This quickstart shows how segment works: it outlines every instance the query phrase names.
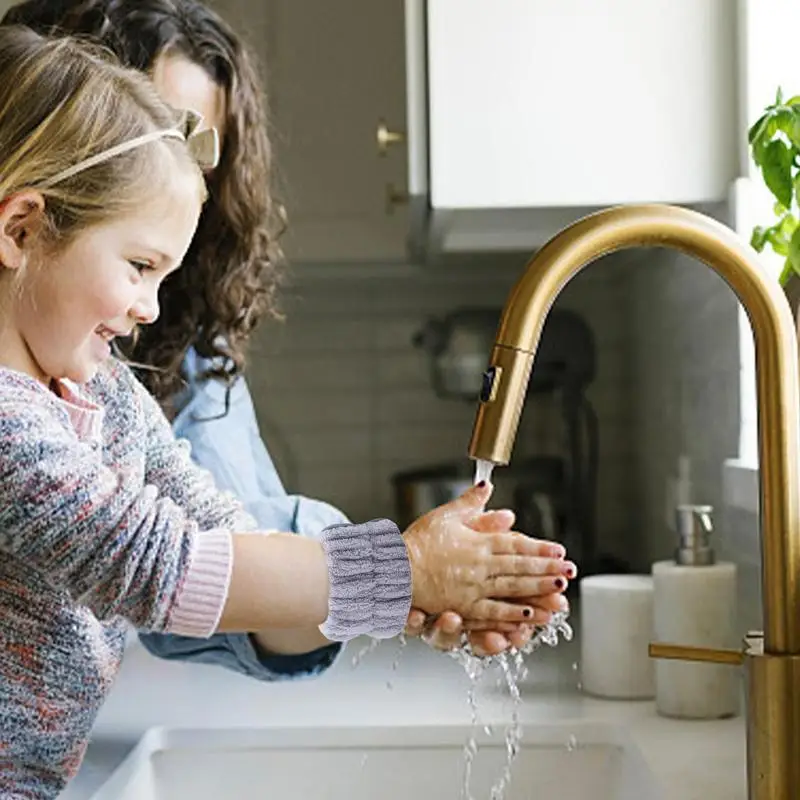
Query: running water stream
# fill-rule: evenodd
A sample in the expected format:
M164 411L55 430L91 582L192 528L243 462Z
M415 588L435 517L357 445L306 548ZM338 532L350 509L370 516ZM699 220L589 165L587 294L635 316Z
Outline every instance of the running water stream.
M478 684L483 676L495 667L499 668L512 701L511 719L505 733L506 761L501 773L491 789L490 800L503 800L510 780L513 763L518 754L522 736L522 726L520 720L521 695L518 684L527 677L528 671L523 656L533 653L543 645L553 647L558 644L560 634L567 641L571 640L573 633L565 612L560 612L553 615L550 623L538 629L529 642L519 650L514 648L497 656L477 656L463 635L461 647L449 653L464 668L470 682L468 700L472 714L472 729L464 750L465 764L461 796L463 800L475 800L471 790L472 768L477 751L478 713L476 697ZM484 729L488 736L492 731Z
M473 652L464 633L460 649L451 652L452 656L462 664L470 681L468 700L472 713L472 731L464 749L465 765L461 795L463 800L474 800L471 789L471 780L474 761L478 749L476 736L478 723L476 695L478 683L483 674L493 666L498 665L512 701L511 719L505 733L506 761L499 777L492 786L489 800L503 800L511 775L512 766L518 754L522 737L522 726L520 720L521 695L519 685L527 675L524 656L533 652L544 644L552 647L558 645L559 633L568 641L572 639L572 630L567 620L567 612L555 613L548 624L540 628L521 650L514 649L496 656L477 656ZM476 459L474 483L490 482L494 467L494 462L481 459Z
M500 775L492 786L489 800L503 800L510 780L513 764L519 752L523 732L520 720L521 695L519 686L528 673L524 657L536 651L543 645L554 647L559 643L559 634L567 641L572 639L573 631L567 620L568 612L554 613L548 624L538 628L527 644L521 649L513 648L506 652L495 656L479 656L474 653L469 643L466 633L462 634L461 647L447 653L462 665L469 680L467 699L471 712L471 731L464 749L464 768L461 800L475 800L471 789L473 766L478 750L477 738L478 724L477 688L482 677L496 666L500 672L500 680L504 682L512 700L511 718L505 732L506 760ZM476 460L475 483L491 480L494 464L490 461ZM378 640L373 639L354 656L352 664L354 668L378 646ZM392 673L396 672L406 644L405 637L401 637L396 655L392 665ZM493 733L487 725L484 730L487 736ZM392 688L391 679L386 686Z

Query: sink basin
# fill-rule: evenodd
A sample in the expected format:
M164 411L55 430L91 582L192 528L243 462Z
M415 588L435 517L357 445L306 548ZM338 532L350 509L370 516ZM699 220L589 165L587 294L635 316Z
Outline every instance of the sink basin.
M217 800L226 796L240 800L395 800L460 800L463 782L464 746L471 731L466 727L390 727L204 730L152 729L91 800ZM504 800L529 800L541 797L557 797L564 800L663 800L644 758L623 729L603 724L560 723L527 726ZM498 727L491 736L480 730L471 786L474 800L489 800L491 785L500 778L505 760L504 727Z

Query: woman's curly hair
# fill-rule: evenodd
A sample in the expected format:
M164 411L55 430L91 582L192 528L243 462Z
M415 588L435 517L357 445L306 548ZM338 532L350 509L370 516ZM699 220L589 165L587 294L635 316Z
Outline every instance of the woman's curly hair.
M218 15L197 0L26 0L8 11L1 24L23 24L49 36L61 33L85 35L109 48L125 64L149 73L161 53L179 53L203 68L227 93L226 137L220 163L209 179L209 197L183 267L166 281L161 290L161 313L157 322L141 329L134 345L125 354L134 362L152 368L140 371L141 380L169 412L169 401L183 386L180 366L190 346L219 365L208 375L231 382L244 369L246 345L255 325L267 313L277 314L275 298L280 276L281 251L276 242L283 224L282 210L271 197L272 157L268 136L264 97L256 67L243 42Z

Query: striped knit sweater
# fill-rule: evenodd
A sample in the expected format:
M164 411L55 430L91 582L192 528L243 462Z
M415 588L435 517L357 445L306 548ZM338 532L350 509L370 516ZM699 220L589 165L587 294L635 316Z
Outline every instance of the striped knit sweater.
M210 636L219 622L231 570L231 530L252 530L254 523L233 497L216 491L209 475L190 462L188 448L178 443L156 403L123 365L113 361L86 387L60 384L60 397L30 377L0 367L0 706L0 798L51 798L57 796L80 766L93 721L114 680L123 654L126 620L141 630Z

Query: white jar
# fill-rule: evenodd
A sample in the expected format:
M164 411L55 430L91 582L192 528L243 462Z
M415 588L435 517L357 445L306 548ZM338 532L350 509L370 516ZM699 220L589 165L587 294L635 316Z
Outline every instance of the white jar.
M648 649L653 633L653 578L647 575L598 575L581 579L580 586L581 679L583 691L594 696L615 699L650 699L655 696L654 665L648 654Z

